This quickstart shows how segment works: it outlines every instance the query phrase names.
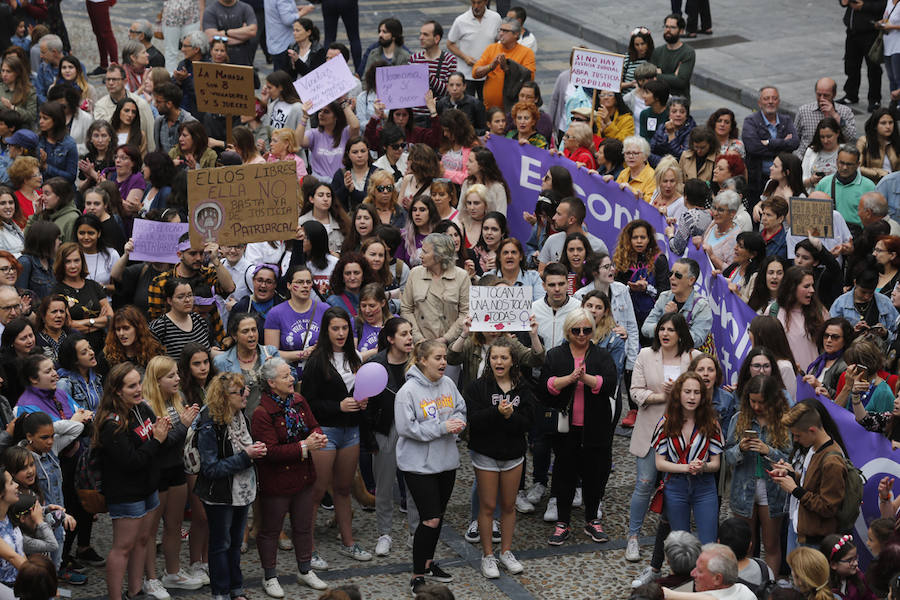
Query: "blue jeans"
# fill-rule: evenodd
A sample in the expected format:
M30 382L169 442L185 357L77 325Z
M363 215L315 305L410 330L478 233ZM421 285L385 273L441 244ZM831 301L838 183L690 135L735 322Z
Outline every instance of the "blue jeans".
M884 61L885 69L888 76L890 87L890 91L900 89L900 53L889 55L890 56L885 56Z
M697 527L697 536L703 544L715 542L717 538L718 516L718 502L715 478L711 472L695 476L684 474L672 474L668 480L664 489L665 499L665 511L673 531L690 531L692 510Z
M655 465L655 452L651 447L645 456L636 460L636 481L634 490L631 498L628 537L639 535L655 485L657 473Z
M232 506L204 504L206 511L209 527L209 570L212 596L228 596L235 597L243 594L243 578L241 570L241 555L240 550L249 510L249 506Z

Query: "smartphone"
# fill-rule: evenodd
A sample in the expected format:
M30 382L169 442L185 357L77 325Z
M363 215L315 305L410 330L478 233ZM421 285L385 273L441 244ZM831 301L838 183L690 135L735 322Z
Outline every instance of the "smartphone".
M753 430L744 430L744 436L742 437L749 439L759 439L759 434L757 431Z
M826 173L822 171L817 171L813 173L818 177L822 178L826 176Z

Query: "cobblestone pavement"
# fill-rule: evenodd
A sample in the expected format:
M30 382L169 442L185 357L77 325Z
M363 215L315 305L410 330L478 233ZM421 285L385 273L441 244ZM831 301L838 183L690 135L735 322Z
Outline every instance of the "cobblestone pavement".
M451 586L457 598L572 599L590 598L607 600L627 598L631 581L649 560L650 548L642 548L642 563L628 563L623 558L630 497L634 482L634 459L627 451L628 438L616 436L614 444L615 471L611 476L604 504L603 524L612 541L595 545L580 530L584 513L578 508L573 513L574 534L568 543L556 549L545 543L553 525L541 521L546 497L534 515L519 515L513 549L526 568L519 577L503 573L499 579L485 580L480 573L480 547L466 543L462 536L469 523L469 501L473 474L464 443L460 444L462 461L436 557L456 578ZM329 583L354 583L360 586L366 599L388 599L409 597L408 586L412 552L405 545L407 534L405 515L396 510L392 534L394 545L391 555L360 564L338 554L337 530L326 525L333 514L320 509L315 534L319 550L333 569L318 574ZM438 19L448 31L454 17L466 7L456 2L361 0L361 28L364 46L374 41L378 21L393 14L407 25L407 43L414 51L417 46L416 24L428 19ZM527 24L539 40L537 80L548 99L559 71L568 67L569 50L577 43L612 50L571 34L578 30L562 22L555 28L530 17ZM97 47L82 3L64 0L63 9L75 53L90 71L97 64ZM119 41L125 40L130 22L141 17L154 21L162 3L143 0L121 0L112 10L113 27ZM280 552L278 562L280 578L288 599L315 598L319 594L297 584L292 552ZM750 111L720 97L695 88L692 112L699 123L719 106L732 105L741 121ZM365 549L373 552L376 540L374 513L364 512L354 503L354 536ZM243 559L243 572L251 598L266 598L261 588L261 568L253 543ZM71 590L74 598L105 598L105 571L90 568L88 585ZM111 530L108 516L102 515L94 531L94 546L102 555L109 551ZM617 23L635 10L633 5L649 5L645 0L628 3L616 3ZM194 592L172 591L173 598L203 598L209 595L208 587ZM644 8L651 14L636 22L652 24L666 7ZM656 517L648 518L642 533L648 537L655 532ZM256 64L262 73L270 70L259 51ZM577 0L603 7L612 3L604 0ZM187 564L187 543L183 544L182 563ZM320 12L309 15L321 25ZM643 543L652 544L652 536L642 539ZM589 14L607 14L593 8ZM771 0L762 0L754 5L769 4ZM739 0L719 0L732 5ZM616 27L627 32L631 25Z

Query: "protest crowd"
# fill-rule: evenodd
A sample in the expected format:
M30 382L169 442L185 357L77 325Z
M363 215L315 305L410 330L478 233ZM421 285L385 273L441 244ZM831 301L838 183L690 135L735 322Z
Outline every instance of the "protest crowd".
M654 14L630 33L624 60L600 59L620 91L583 86L591 49L575 49L552 90L535 84L537 41L522 7L476 0L451 23L380 21L375 42L362 48L357 1L326 0L318 7L281 0L165 0L158 24L140 19L117 41L110 22L111 0L87 2L101 60L94 70L73 55L58 0L21 0L0 6L0 416L0 599L44 599L93 577L105 579L109 599L170 598L169 591L207 588L215 600L248 600L240 563L246 553L258 553L264 576L254 597L284 598L275 556L293 550L298 583L333 599L362 598L366 590L320 579L330 557L316 549L316 515L332 510L343 556L363 563L392 555L412 557L409 589L415 598L452 598L453 576L433 560L463 451L475 471L466 541L481 547L480 573L489 580L528 571L516 557L516 518L545 520L547 544L606 543L604 496L611 476L633 483L623 558L643 566L630 599L900 599L900 491L884 465L900 445L900 176L900 13L897 0L841 0L847 25L846 86L824 76L796 115L782 112L776 86L759 89L758 109L742 122L725 106L699 124L691 114L691 79L697 56L685 39L712 33L709 0L687 0L686 13ZM242 67L254 90L248 115L209 113L209 82L194 75L200 63ZM225 184L276 171L287 178L288 207L262 197L266 219L238 220L244 189ZM368 549L355 539L354 510L374 510L378 542ZM618 428L637 464L634 472L615 471L612 442ZM864 131L854 123L863 61L870 78ZM92 530L111 522L111 548L92 543ZM251 67L259 50L273 66L267 76ZM391 539L395 518L408 522L408 539ZM417 102L397 102L397 93L417 84ZM882 61L891 87L884 103L879 94ZM350 47L335 41L339 18L346 27ZM197 171L227 166L227 178ZM219 244L212 231L237 233Z

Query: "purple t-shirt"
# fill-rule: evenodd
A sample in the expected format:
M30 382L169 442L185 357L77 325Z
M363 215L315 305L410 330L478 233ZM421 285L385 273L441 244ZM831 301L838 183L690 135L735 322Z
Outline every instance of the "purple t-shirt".
M360 352L378 348L378 337L381 327L373 326L367 323L363 322L358 345L356 349Z
M292 351L302 350L316 344L319 334L321 321L325 311L329 308L328 304L315 299L311 308L303 313L298 313L291 307L289 302L282 302L271 309L267 315L265 322L265 329L279 329L279 350Z
M102 172L108 179L115 182L119 189L120 195L123 200L127 197L129 192L135 189L145 190L147 186L146 182L143 176L140 172L133 174L120 183L117 179L115 167L110 167Z
M342 160L345 147L349 137L349 125L343 129L339 145L334 147L333 137L317 129L308 129L306 134L310 141L309 150L309 160L312 173L318 180L330 181L337 170L343 166Z

